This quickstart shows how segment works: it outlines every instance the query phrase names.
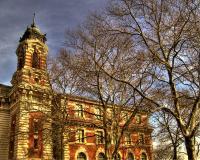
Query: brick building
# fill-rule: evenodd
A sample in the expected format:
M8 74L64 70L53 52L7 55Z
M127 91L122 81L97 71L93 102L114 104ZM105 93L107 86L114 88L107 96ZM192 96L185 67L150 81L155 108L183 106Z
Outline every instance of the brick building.
M0 160L15 159L53 159L57 146L54 145L54 129L52 124L52 120L48 120L42 121L44 115L52 115L53 98L51 89L48 78L46 63L48 48L46 44L46 37L33 22L30 27L27 28L23 36L20 38L16 53L18 61L17 69L11 80L12 86L8 86L0 84ZM100 160L104 159L104 133L100 126L102 118L101 105L96 101L81 97L69 95L62 95L66 101L65 105L69 114L65 125L73 131L65 137L68 141L64 145L64 159L75 160ZM152 130L148 124L148 115L144 112L140 112L134 118L128 130L124 135L121 141L118 154L118 159L127 160L152 160L152 149L151 134ZM111 135L110 149L112 150L115 143ZM127 117L131 111L125 109L124 112ZM123 123L123 117L120 123Z

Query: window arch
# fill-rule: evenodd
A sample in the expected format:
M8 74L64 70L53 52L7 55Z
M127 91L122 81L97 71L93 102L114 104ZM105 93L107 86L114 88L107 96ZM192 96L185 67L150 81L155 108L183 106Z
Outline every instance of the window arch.
M128 159L126 160L134 160L134 157L132 153L130 151L128 154Z
M32 57L32 67L35 68L40 68L40 60L38 55L39 54L34 51Z
M98 158L98 160L105 160L105 156L104 153L100 152L102 153L99 153Z
M87 158L85 154L86 153L80 152L77 157L77 160L87 160Z
M24 67L25 61L23 56L20 56L18 59L18 69L22 69Z
M142 153L141 158L141 160L147 160L147 156L146 153Z

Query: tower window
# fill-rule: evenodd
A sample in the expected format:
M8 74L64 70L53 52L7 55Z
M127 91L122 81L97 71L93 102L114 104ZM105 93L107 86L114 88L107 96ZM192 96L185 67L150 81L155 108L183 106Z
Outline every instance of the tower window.
M16 115L13 115L12 117L11 124L10 137L9 152L9 159L13 159L14 154L14 150L15 136L15 131L16 119Z
M22 56L20 56L18 60L18 69L22 69L24 66L24 57Z
M25 46L21 47L20 48L18 51L18 68L19 70L23 68L25 63L25 51L24 47Z
M38 119L34 119L33 124L33 130L34 134L33 132L34 136L34 142L33 140L34 145L34 149L36 149L36 151L39 147L38 139L39 133L39 124Z
M42 145L43 147L42 140L42 127L43 129L42 120L42 114L41 114L38 112L33 112L35 113L30 113L29 126L30 124L29 129L29 157L32 158L41 158L42 154Z
M34 149L38 149L39 147L38 141L38 137L34 137Z
M39 129L39 124L37 119L35 120L34 121L34 134L37 134Z
M38 55L39 54L35 52L37 51L34 51L32 57L32 67L35 68L39 69L40 67L40 60Z

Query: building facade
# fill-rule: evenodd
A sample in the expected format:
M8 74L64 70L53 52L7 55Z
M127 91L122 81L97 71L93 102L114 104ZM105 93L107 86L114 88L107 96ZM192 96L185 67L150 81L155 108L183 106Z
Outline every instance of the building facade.
M56 94L52 92L51 86L48 78L46 62L48 52L48 48L46 44L46 37L33 22L30 27L27 28L24 34L20 39L16 52L18 62L16 71L13 75L11 82L12 86L8 86L0 84L0 160L5 160L9 159L13 160L36 159L45 159L47 160L56 159L57 155L56 154L62 151L63 156L58 159L74 160L100 160L104 159L104 131L102 128L102 109L100 104L96 101L81 97L69 95L61 95L62 98L54 98ZM144 112L140 112L135 117L129 126L129 128L122 138L120 145L117 159L126 160L152 160L152 145L151 134L152 130L148 123L148 115ZM61 118L62 114L58 114L57 110L55 106L57 105L55 99L59 100L59 105L65 106L64 112L65 117ZM111 135L109 147L111 152L114 149L115 141ZM124 123L123 121L132 111L124 110L125 115L122 119L120 123ZM64 123L55 124L56 118L62 119ZM62 143L63 149L58 150L60 148L56 145ZM65 124L65 128L62 128L61 124ZM66 130L63 132L59 131L62 129ZM60 137L58 133L63 133ZM59 126L59 130L55 128Z

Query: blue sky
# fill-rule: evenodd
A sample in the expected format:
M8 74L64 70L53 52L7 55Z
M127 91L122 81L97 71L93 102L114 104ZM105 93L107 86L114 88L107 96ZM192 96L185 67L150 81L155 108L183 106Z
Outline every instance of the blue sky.
M18 43L19 39L23 34L27 26L32 23L33 13L36 12L36 24L42 32L47 34L47 44L49 47L49 55L55 55L64 44L65 36L65 31L68 29L72 29L79 25L82 21L83 22L90 12L95 11L101 11L105 7L109 0L0 0L0 83L10 85L10 81L14 72L15 72L17 64L17 58L15 53Z

